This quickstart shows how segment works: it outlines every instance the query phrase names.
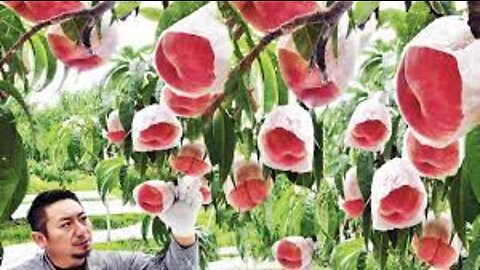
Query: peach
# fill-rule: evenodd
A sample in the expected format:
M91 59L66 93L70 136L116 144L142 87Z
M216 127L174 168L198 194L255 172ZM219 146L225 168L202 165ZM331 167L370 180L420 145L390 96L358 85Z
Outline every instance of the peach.
M382 151L391 134L391 117L388 108L379 101L377 97L372 97L360 103L356 108L349 122L345 137L345 143L347 146L354 147L360 150L369 151Z
M133 150L139 152L144 152L169 149L175 147L180 141L183 129L180 122L170 110L164 106L158 105L150 105L135 113L132 123L132 134Z
M457 234L451 242L451 235L452 231L451 220L445 212L440 217L434 218L429 218L423 227L423 233L422 237L419 237L415 234L412 239L412 246L415 253L420 260L437 269L448 269L457 261L460 253L461 244Z
M239 160L234 163L234 176L233 181L229 176L224 184L223 188L226 195L227 203L240 212L245 212L254 208L266 200L270 192L272 184L270 179L268 180L264 179L260 165L257 162L250 161Z
M160 78L166 83L170 90L183 97L198 98L205 95L215 93L222 93L224 90L224 83L226 82L229 70L230 58L233 50L231 44L227 27L218 19L218 11L215 3L210 3L199 9L193 13L171 26L162 33L157 43L154 55L154 65Z
M216 95L212 94L208 94L198 97L193 97L183 96L176 93L167 87L163 87L161 98L163 103L169 107L176 115L180 117L191 118L195 118L203 115L216 99Z
M461 165L464 156L463 145L463 139L458 140L442 148L438 148L422 144L413 134L410 129L407 129L404 136L403 151L403 156L408 159L422 176L442 179L448 176L455 175Z
M257 29L263 32L267 32L272 30L287 22L288 22L299 16L305 15L317 11L319 8L318 4L314 1L231 1L231 3L241 14L245 20Z
M286 170L303 173L311 171L312 167L314 146L314 136L313 123L308 112L297 105L282 105L275 108L268 114L265 121L260 129L258 139L258 145L260 152L261 161L266 165L272 168L282 170Z
M106 134L109 141L115 144L121 143L123 141L127 134L120 120L118 110L113 110L109 115L107 121L107 134Z
M144 211L150 214L155 215L160 214L171 206L174 200L173 186L169 183L163 181L157 180L150 180L140 184L135 188L133 192L135 201L140 208Z
M282 239L276 242L273 246L273 250L274 256L276 260L280 265L286 269L307 269L311 266L312 262L312 258L314 250L314 243L309 239L299 236L290 236Z
M343 189L344 199L341 199L339 204L346 213L348 217L352 218L356 218L362 215L365 205L360 189L358 182L357 173L357 167L352 167L346 172L345 180L343 185Z
M77 11L85 8L81 1L4 1L5 4L12 9L19 15L23 18L29 21L36 23L48 20L64 13Z
M195 143L186 144L181 147L179 151L176 155L172 155L169 160L170 165L174 171L181 172L187 175L193 176L197 177L202 176L210 172L211 168L210 164L205 161L205 146L201 144Z
M335 56L331 38L327 43L325 50L325 61L327 78L325 79L317 65L310 66L310 59L306 59L299 53L291 35L286 35L279 40L277 53L282 76L289 90L301 101L310 108L324 106L336 100L348 85L355 73L356 58L361 45L360 35L356 33L351 33L347 36L348 25L346 20L340 20L338 36L338 54Z
M115 27L102 26L102 35L101 39L98 37L97 32L94 27L91 34L91 48L89 49L83 45L71 40L64 33L60 25L50 27L47 33L47 40L51 50L55 57L67 66L82 71L93 69L105 63L110 57L114 51L117 41L117 31Z
M402 59L397 71L396 99L401 114L410 127L414 135L422 144L440 148L445 147L462 137L472 128L480 123L480 69L478 65L480 61L480 41L476 40L472 34L466 20L458 16L446 16L437 19L424 28L405 48Z
M413 226L425 220L424 211L427 205L427 197L425 188L418 174L408 161L399 158L395 158L388 161L375 171L372 183L371 194L371 205L373 228L382 231L405 228Z

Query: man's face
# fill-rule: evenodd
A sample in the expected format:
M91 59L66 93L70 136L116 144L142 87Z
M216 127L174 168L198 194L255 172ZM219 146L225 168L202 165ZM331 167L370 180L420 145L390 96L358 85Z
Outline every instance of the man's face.
M91 249L92 225L85 213L83 207L76 201L70 199L66 199L57 202L45 208L46 224L46 228L47 234L44 239L43 247L47 252L49 256L55 264L75 264L82 261L87 256Z

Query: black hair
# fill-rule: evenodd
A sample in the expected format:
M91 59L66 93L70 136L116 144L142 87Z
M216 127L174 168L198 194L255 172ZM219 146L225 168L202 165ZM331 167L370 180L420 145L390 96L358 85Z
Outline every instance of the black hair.
M29 210L27 215L27 219L32 231L41 232L47 236L46 223L46 219L45 208L54 203L63 200L67 199L71 199L81 204L77 196L72 192L68 190L58 189L46 191L39 194L35 197Z

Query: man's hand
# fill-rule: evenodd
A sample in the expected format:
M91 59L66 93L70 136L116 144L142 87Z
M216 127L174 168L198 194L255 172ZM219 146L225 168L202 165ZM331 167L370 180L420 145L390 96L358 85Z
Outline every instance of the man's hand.
M200 191L201 183L199 179L187 176L179 180L178 185L174 188L175 196L175 200L170 208L165 210L159 217L166 225L172 229L172 233L179 244L183 246L189 246L195 243L196 239L195 228L195 224L202 202L202 195Z

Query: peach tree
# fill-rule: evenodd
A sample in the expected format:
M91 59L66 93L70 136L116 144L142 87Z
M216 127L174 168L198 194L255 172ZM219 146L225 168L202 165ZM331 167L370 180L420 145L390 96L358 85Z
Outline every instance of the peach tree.
M274 260L285 269L309 269L316 267L355 269L420 269L428 267L478 270L480 250L480 128L480 40L480 5L474 1L459 3L451 1L403 1L398 9L378 1L293 1L203 1L163 2L155 8L139 1L117 2L4 1L0 9L0 28L5 34L0 37L1 140L0 221L9 218L23 198L28 182L25 145L15 126L11 107L23 108L22 119L35 135L35 114L24 100L25 95L50 85L59 65L78 71L92 70L107 63L113 63L101 86L104 99L92 112L85 111L88 127L77 129L75 135L81 142L90 138L99 145L91 152L92 143L77 143L78 152L92 156L98 190L103 200L115 188L121 188L124 203L135 203L147 213L142 221L142 235L152 229L155 240L162 246L168 239L168 230L156 217L176 199L165 187L172 181L198 181L209 220L208 227L199 231L203 264L215 258L215 231L232 232L240 256ZM138 50L117 43L123 21L134 20L143 16L158 23L150 44ZM40 156L56 146L46 144L45 148L35 148ZM62 155L54 151L42 159L48 161Z

